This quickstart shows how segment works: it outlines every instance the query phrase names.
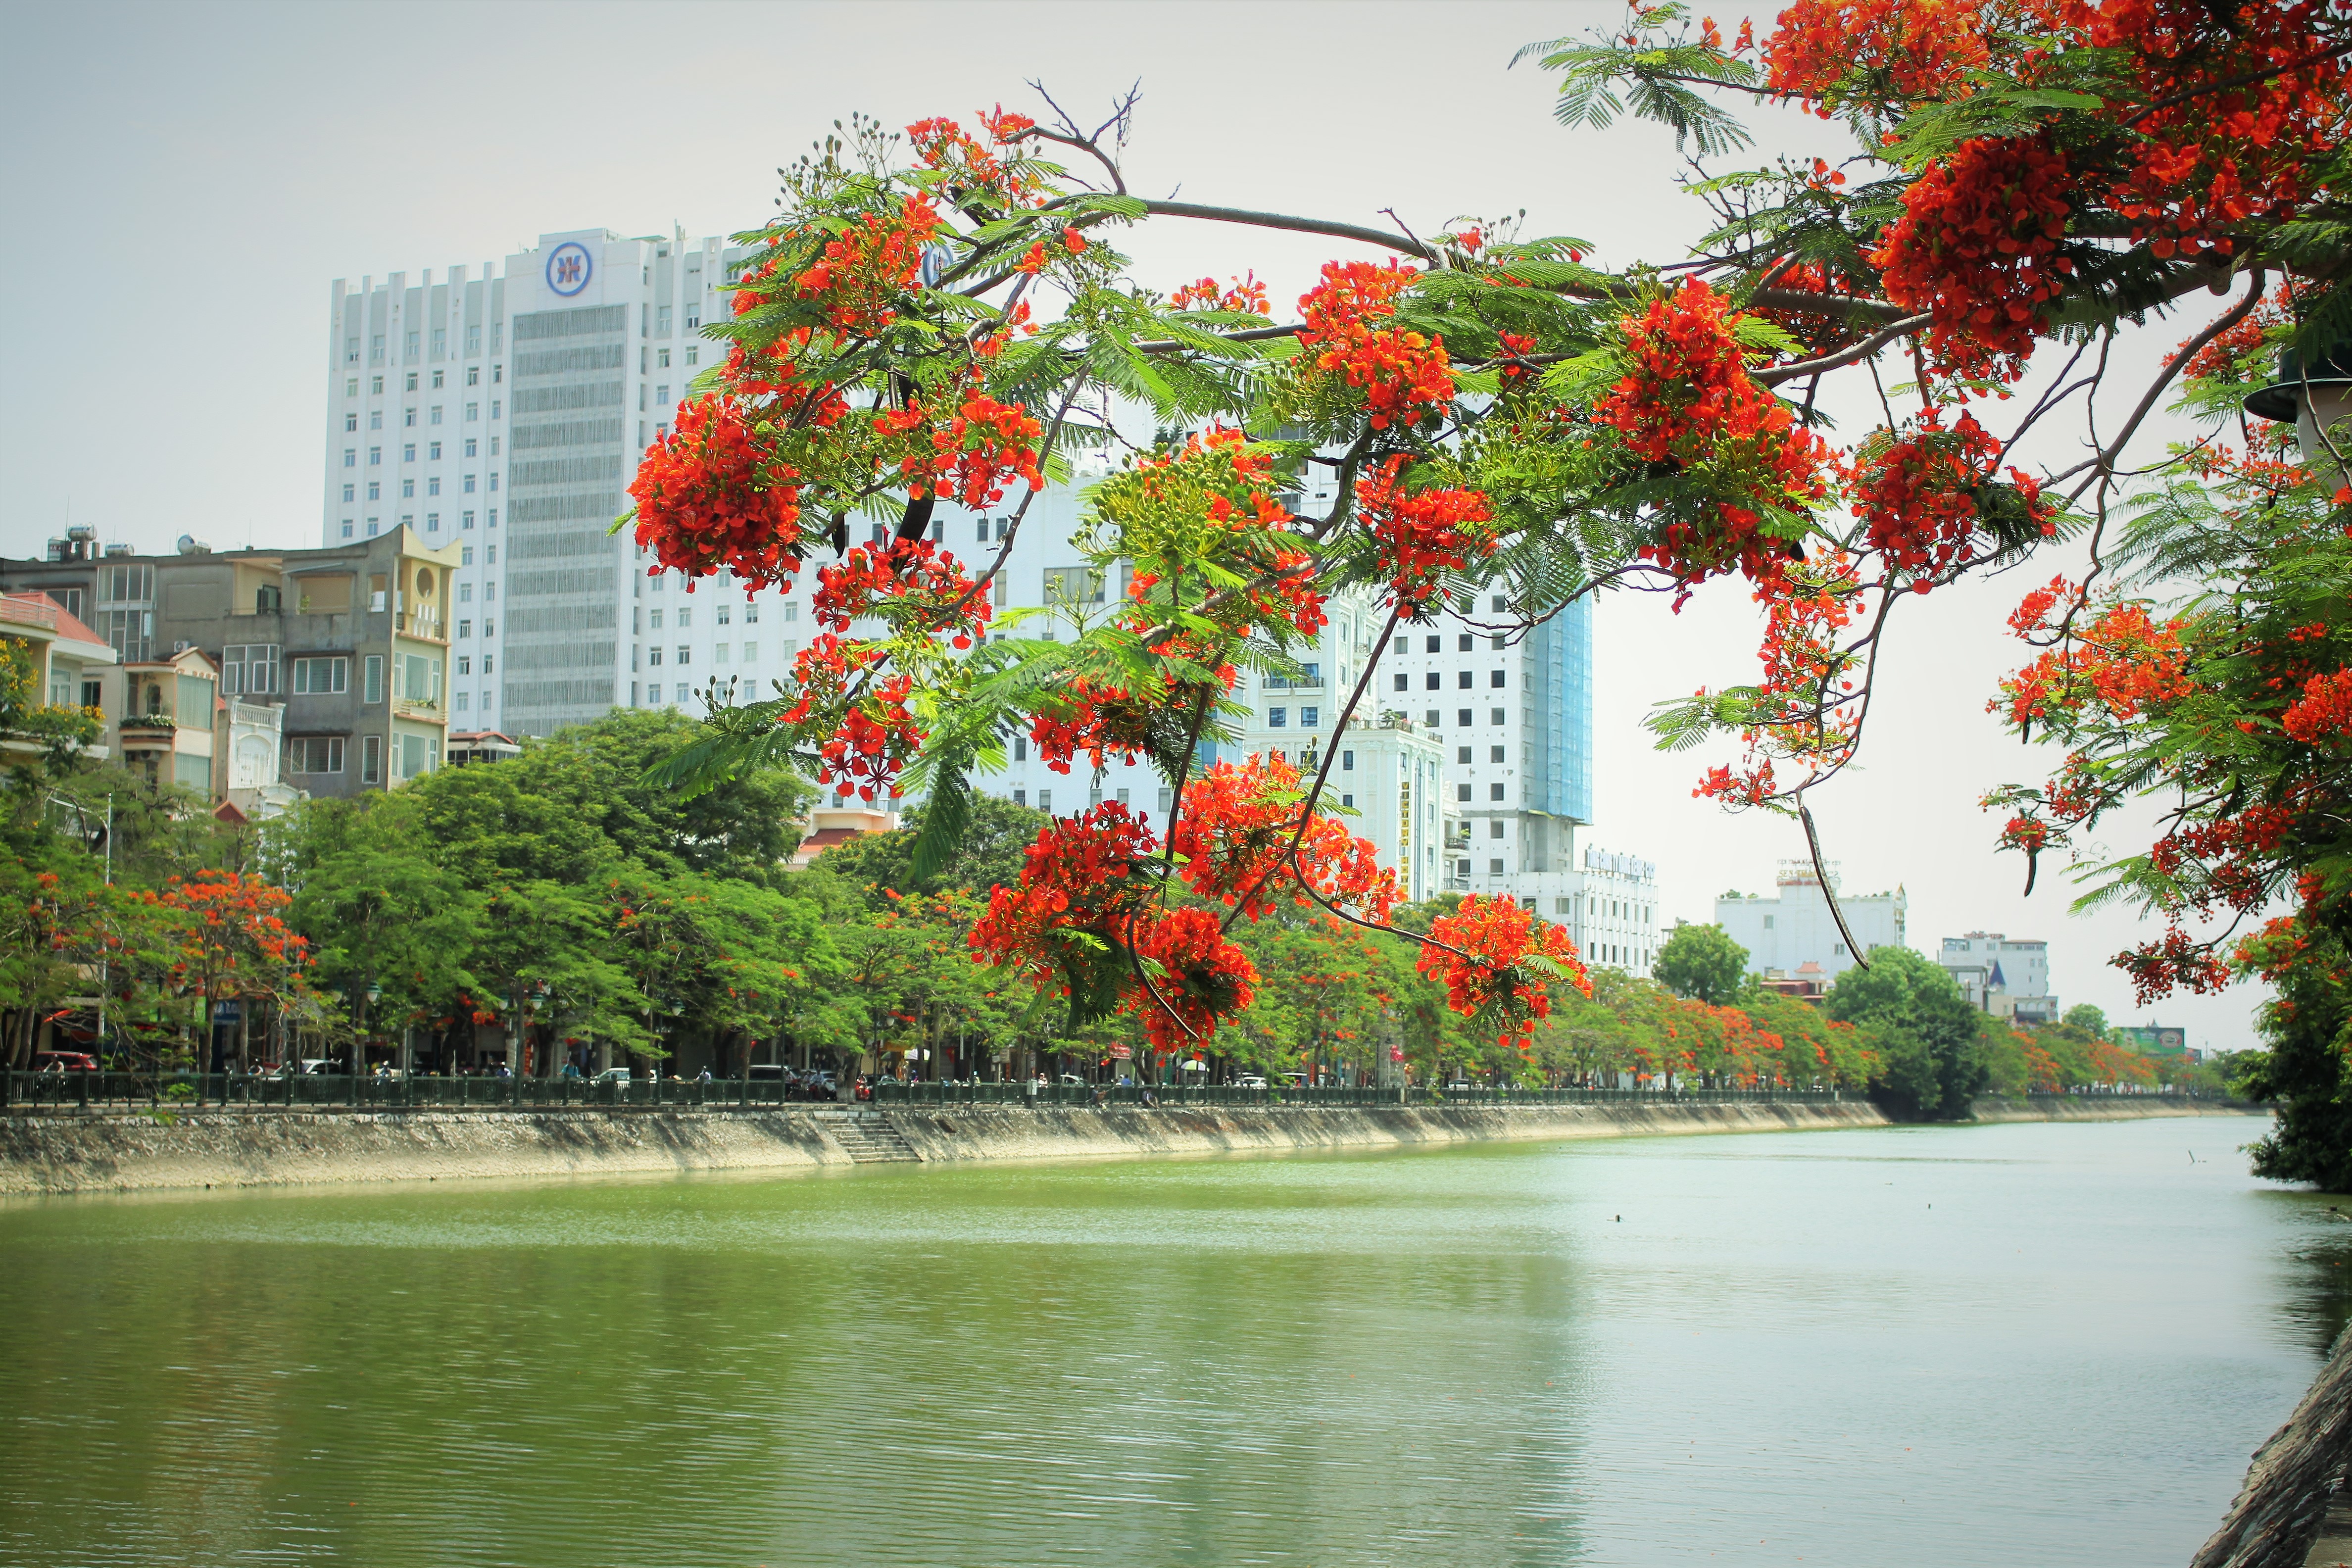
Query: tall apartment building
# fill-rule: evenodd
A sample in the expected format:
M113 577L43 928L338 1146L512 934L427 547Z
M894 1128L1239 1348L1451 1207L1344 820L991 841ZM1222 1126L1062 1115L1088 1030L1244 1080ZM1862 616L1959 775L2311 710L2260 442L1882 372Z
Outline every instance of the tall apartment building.
M337 281L331 287L323 539L331 546L407 526L425 544L459 552L451 612L452 720L457 730L543 735L631 702L625 610L634 598L628 542L608 534L642 451L668 430L688 384L713 349L697 331L725 306L718 288L742 250L716 238L625 237L599 229L549 235L497 265Z

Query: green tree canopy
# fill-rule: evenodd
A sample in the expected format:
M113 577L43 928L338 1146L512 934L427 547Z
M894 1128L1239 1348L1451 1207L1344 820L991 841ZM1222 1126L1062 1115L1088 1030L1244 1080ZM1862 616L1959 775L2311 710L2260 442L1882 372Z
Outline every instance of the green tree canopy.
M1742 994L1748 984L1749 954L1719 924L1678 924L1663 943L1652 966L1657 980L1679 995L1713 1005L1729 1004Z
M1968 1115L1970 1102L1990 1083L1976 1010L1969 1005L1948 972L1909 949L1883 948L1872 952L1869 969L1853 968L1841 974L1822 1001L1822 1010L1830 1018L1860 1026L1867 1044L1882 1059L1873 1089L1895 1114L1920 1119L1958 1120Z

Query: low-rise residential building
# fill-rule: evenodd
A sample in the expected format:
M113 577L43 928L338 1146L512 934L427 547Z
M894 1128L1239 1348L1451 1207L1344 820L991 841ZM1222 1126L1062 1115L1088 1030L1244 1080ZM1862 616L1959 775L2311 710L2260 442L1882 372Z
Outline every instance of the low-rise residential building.
M440 765L451 724L450 679L470 674L471 655L450 656L449 592L459 547L426 545L406 528L324 550L217 552L185 535L173 555L140 555L122 546L100 546L87 529L52 542L45 560L0 560L0 591L41 595L71 616L88 616L91 631L121 662L124 697L105 703L110 728L138 734L132 751L159 768L168 754L171 778L226 800L245 791L239 808L253 816L280 789L341 797L398 783ZM209 680L214 699L274 713L183 710L176 681ZM277 759L274 772L257 760L264 743ZM191 652L205 664L201 673L184 660ZM207 764L200 780L192 758Z
M1827 891L1810 861L1782 861L1777 875L1773 898L1728 892L1715 900L1716 921L1748 952L1750 969L1765 975L1797 976L1809 963L1817 966L1824 988L1856 963L1852 944L1858 944L1864 955L1880 947L1906 946L1907 894L1900 885L1893 891L1856 896L1840 891L1838 866L1831 864ZM1830 906L1832 894L1853 940L1850 945Z
M99 709L104 705L107 678L118 661L113 650L103 638L57 601L38 593L0 595L0 638L24 645L33 663L30 685L37 701L54 709ZM37 745L37 742L0 736L0 747L10 749Z
M201 650L188 647L165 657L125 661L118 679L106 681L107 742L126 766L155 785L175 784L213 795L219 669Z
M2058 998L2049 993L2047 942L2040 940L2011 939L2001 933L1973 931L1960 937L1942 939L1937 960L1973 1007L2023 1025L2055 1022L2059 1015Z

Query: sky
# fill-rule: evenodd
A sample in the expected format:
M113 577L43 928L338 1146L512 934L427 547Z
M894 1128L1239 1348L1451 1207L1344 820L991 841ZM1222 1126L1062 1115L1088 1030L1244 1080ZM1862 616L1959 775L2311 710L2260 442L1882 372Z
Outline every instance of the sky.
M0 210L16 239L0 252L0 554L34 555L71 520L151 552L188 532L223 548L318 543L331 280L496 261L543 233L603 226L624 235L732 233L772 212L777 170L856 110L894 125L996 105L1036 111L1035 82L1084 121L1132 84L1142 93L1124 164L1135 192L1381 226L1386 208L1424 236L1459 216L1526 217L1522 232L1585 237L1601 266L1679 259L1704 225L1670 132L1643 122L1568 132L1550 118L1554 85L1516 49L1616 21L1622 4L759 5L182 4L0 8ZM2215 1049L2252 1045L2253 988L2140 1007L2107 957L2158 931L2126 907L2069 913L2079 889L2048 865L2031 898L1977 802L1993 784L2042 778L2056 758L2003 737L1984 707L2000 675L2029 656L2002 626L2021 593L2082 560L2062 552L2018 574L1911 600L1896 618L1861 763L1811 796L1825 847L1851 893L1905 888L1914 946L1979 930L2049 941L2053 990L2119 1021L2174 1023ZM1801 830L1782 817L1727 815L1690 793L1704 766L1731 760L1730 748L1658 753L1640 722L1657 700L1752 678L1758 618L1735 583L1715 583L1675 615L1660 596L1610 595L1596 613L1596 822L1583 840L1657 863L1664 920L1708 921L1721 891L1769 892L1778 862L1805 855ZM1296 299L1323 260L1373 254L1334 241L1162 219L1119 241L1155 285L1254 268L1278 302ZM2162 356L2215 310L2202 297L2126 342L2103 416L2110 431ZM1762 156L1842 155L1841 132L1791 110L1749 111ZM2082 422L2059 423L2037 455L2063 466L2079 447ZM1850 440L1869 422L1852 388L1824 397ZM2103 831L2115 854L2145 843L2146 817ZM2134 451L2161 455L2161 420Z

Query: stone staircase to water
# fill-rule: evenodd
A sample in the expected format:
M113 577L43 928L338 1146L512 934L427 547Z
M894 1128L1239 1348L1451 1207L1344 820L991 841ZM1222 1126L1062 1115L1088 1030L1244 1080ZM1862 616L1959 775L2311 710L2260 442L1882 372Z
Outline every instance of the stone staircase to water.
M919 1163L922 1157L882 1112L860 1110L820 1114L826 1129L856 1163Z

